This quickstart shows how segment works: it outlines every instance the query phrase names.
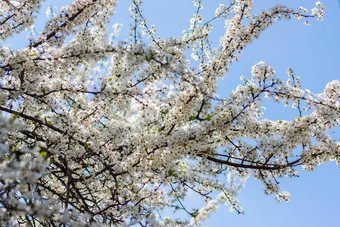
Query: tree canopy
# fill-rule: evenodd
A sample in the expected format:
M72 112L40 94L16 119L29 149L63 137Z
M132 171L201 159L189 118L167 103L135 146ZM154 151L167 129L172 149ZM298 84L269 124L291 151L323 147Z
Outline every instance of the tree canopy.
M51 5L47 12L48 19L42 30L33 29L44 0L2 0L0 4L0 109L2 113L0 121L0 224L7 226L25 225L32 226L126 226L138 224L142 226L189 226L201 223L215 210L218 204L224 204L241 213L236 195L250 175L262 182L267 194L274 194L278 201L290 199L289 192L279 190L279 178L297 176L297 166L310 171L324 162L335 161L339 163L340 143L329 135L329 130L340 125L340 81L336 80L329 82L322 93L316 94L302 88L298 77L289 67L287 81L275 76L275 69L261 60L251 68L251 77L241 77L242 83L222 99L217 92L219 78L227 76L230 65L238 60L243 50L269 26L279 20L301 19L307 25L313 20L322 20L324 16L324 5L318 1L310 11L302 7L294 9L281 5L253 13L253 0L235 0L223 1L210 18L202 18L203 0L193 0L195 12L182 36L167 38L158 36L156 28L150 24L143 13L143 1L130 0L130 35L128 39L119 41L120 24L113 24L117 0L75 0L56 11ZM298 115L292 120L270 120L266 118L263 102L267 99L297 109ZM206 205L200 209L188 211L182 202L191 191L205 198ZM19 36L26 30L31 30L24 48L14 49L5 43L13 36ZM225 21L225 31L218 44L214 44L209 40L214 24L218 20ZM161 218L158 214L167 208L186 211L188 218L183 220ZM227 181L221 182L219 176L226 176Z

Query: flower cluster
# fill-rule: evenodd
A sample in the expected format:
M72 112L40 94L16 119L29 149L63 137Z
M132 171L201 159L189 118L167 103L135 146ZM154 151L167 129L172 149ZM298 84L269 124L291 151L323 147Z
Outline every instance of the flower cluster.
M209 20L204 19L202 0L193 0L195 12L183 37L169 38L155 37L156 29L144 18L141 0L131 0L130 14L132 21L129 40L117 41L122 24L109 25L117 4L116 0L74 0L71 4L53 12L42 30L35 36L30 37L26 47L19 50L0 45L0 110L2 114L0 136L0 224L7 225L126 226L138 224L145 226L188 226L190 221L161 218L160 213L167 208L185 211L193 224L198 224L206 219L220 204L230 206L231 211L243 212L235 196L251 175L263 183L267 194L276 194L279 201L291 199L287 192L280 192L277 178L297 176L297 165L309 170L330 160L339 160L340 144L327 133L340 124L340 81L329 82L322 93L316 94L301 88L299 79L290 68L287 72L289 79L284 81L276 77L274 68L263 62L256 63L251 71L252 78L242 77L242 83L223 99L217 98L217 80L226 74L230 65L239 58L244 48L277 20L295 18L322 19L324 6L319 1L309 15L305 8L291 9L282 5L254 14L252 0L237 0L219 6ZM31 27L43 1L34 0L5 0L0 3L0 39L7 41L10 36ZM299 110L299 116L291 121L265 119L263 102L266 98ZM225 32L218 47L212 48L209 38L215 20L225 20ZM182 203L189 193L196 193L205 199L207 205L200 209L188 210ZM225 175L227 182L219 182L220 175ZM192 64L189 56L199 61Z

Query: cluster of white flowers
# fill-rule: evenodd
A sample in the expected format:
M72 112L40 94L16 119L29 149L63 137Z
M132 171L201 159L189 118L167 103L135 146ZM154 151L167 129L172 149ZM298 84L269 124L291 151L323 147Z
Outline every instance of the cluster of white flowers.
M202 1L194 0L195 12L182 38L154 38L155 28L149 25L141 10L142 1L132 0L129 14L133 19L129 41L116 41L122 25L114 24L111 32L108 25L116 6L116 0L74 0L70 5L63 7L50 18L41 32L30 38L27 47L17 50L0 45L0 111L11 120L0 119L0 224L5 225L33 225L100 226L140 224L146 226L189 226L189 221L162 218L157 214L166 208L185 210L195 224L203 221L222 204L242 213L236 195L251 174L264 183L265 193L276 194L278 199L289 200L289 193L280 191L277 178L297 176L296 166L309 170L329 160L340 160L340 143L328 135L328 131L340 125L340 81L331 81L320 95L301 88L298 77L289 69L289 79L284 81L276 77L274 68L260 61L252 69L252 79L242 78L242 83L224 99L217 99L217 79L225 75L230 64L238 59L244 47L260 36L262 31L279 19L301 18L322 19L324 6L319 1L310 14L304 8L292 9L279 5L255 15L252 10L253 0L236 0L227 5L220 5L211 19L206 21L201 12L203 8ZM0 3L0 39L7 40L12 35L32 26L42 1L22 0L5 0ZM300 115L291 121L265 120L262 106L264 97L300 110ZM226 21L225 33L217 47L212 49L208 38L214 23L218 18ZM191 191L200 194L208 204L190 213L181 203ZM193 66L187 57L191 55L200 62L198 67ZM229 182L218 182L219 175L225 175ZM220 193L215 199L211 199L214 192Z
M278 193L277 196L277 201L281 203L281 199L285 200L287 203L290 199L290 193L286 191L281 192L283 193Z
M12 118L6 119L0 118L0 137L1 141L0 148L0 190L1 194L0 199L0 224L6 226L18 226L24 223L36 222L42 224L54 221L55 223L66 224L70 226L88 226L90 215L86 213L81 213L72 209L65 211L62 207L62 201L47 196L40 186L41 182L46 174L50 174L48 168L47 152L39 148L38 146L20 147L10 139L13 134L20 132L24 133L19 123ZM98 226L95 222L91 226Z
M40 7L43 0L31 0L28 5L26 1L5 0L0 2L0 9L1 7L0 16L1 14L0 23L0 40L5 40L9 37L15 33L18 33L32 26L34 22L34 18L39 14Z

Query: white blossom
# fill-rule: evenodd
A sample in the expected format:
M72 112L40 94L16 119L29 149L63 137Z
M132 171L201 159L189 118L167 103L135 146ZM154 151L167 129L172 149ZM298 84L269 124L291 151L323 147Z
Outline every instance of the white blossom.
M287 69L288 77L286 81L277 77L274 68L261 61L255 64L248 75L242 76L240 84L229 94L218 94L218 80L226 75L231 64L239 60L245 47L278 20L295 18L310 21L324 18L324 5L318 1L310 13L303 7L292 9L282 5L254 13L252 0L238 0L219 5L211 19L203 17L203 1L193 0L195 11L182 37L159 38L156 27L150 24L143 12L143 1L132 0L129 9L131 19L129 40L118 41L119 33L130 24L109 25L118 4L116 0L75 0L57 10L52 5L47 11L48 20L39 32L30 36L26 47L19 49L0 44L0 127L0 223L5 226L32 225L39 222L41 226L132 226L136 224L155 226L187 226L203 222L220 206L229 206L230 210L242 213L236 194L243 188L250 175L264 183L266 194L275 194L278 200L290 201L289 193L279 188L277 178L297 176L297 166L310 171L322 163L339 160L340 143L329 135L329 130L340 125L340 81L330 81L319 95L302 89L299 78L291 69ZM31 29L42 5L40 0L9 0L0 2L0 39L4 41L26 29ZM298 109L300 114L293 120L270 120L265 118L265 98ZM217 19L224 20L225 30L219 44L213 48L209 38ZM190 193L198 193L205 201L205 206L189 211L182 203ZM162 216L161 212L167 208L185 211L189 216L184 221ZM221 175L225 176L226 182L219 181Z

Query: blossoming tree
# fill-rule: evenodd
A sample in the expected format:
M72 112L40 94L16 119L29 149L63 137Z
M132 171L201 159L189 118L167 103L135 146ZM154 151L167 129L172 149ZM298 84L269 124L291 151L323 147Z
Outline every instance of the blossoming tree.
M203 221L220 204L225 204L235 210L242 212L235 195L248 177L252 176L265 184L265 193L276 195L278 200L289 200L289 193L280 191L277 179L296 176L298 165L310 171L322 163L339 159L340 143L329 136L327 131L340 124L340 81L329 82L322 93L315 94L301 88L298 78L290 68L287 82L275 77L275 70L263 62L256 63L251 70L252 79L245 79L224 100L217 97L217 80L227 74L229 66L238 59L244 47L260 36L261 32L277 20L295 18L323 20L323 6L319 1L310 12L303 8L292 9L279 5L256 14L252 12L253 0L231 0L217 8L214 17L206 21L201 16L202 0L194 0L196 12L183 36L168 38L156 37L155 30L143 16L141 0L131 0L130 13L132 20L130 39L119 42L114 40L108 25L115 11L117 0L76 0L53 13L41 31L29 37L25 48L13 50L3 43L12 36L32 27L44 0L2 0L0 4L0 94L1 125L0 164L0 221L2 225L55 226L110 226L139 224L143 226L198 224ZM266 119L261 108L265 98L299 109L299 116L291 121ZM205 198L206 206L193 211L187 210L181 203L189 192L194 192ZM225 32L216 48L210 46L209 35L215 20L226 20ZM156 214L166 208L181 209L188 213L189 220L162 219ZM228 182L219 182L219 175L227 175Z

